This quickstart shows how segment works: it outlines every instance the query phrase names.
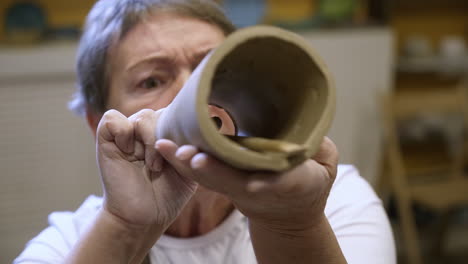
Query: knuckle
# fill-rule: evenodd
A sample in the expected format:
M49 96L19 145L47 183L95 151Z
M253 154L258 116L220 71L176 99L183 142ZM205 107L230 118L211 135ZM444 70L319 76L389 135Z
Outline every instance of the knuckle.
M150 109L144 109L140 110L141 115L145 117L151 117L153 115L154 111Z
M113 109L106 111L103 116L102 118L105 120L112 119L113 119L120 113L117 110Z
M144 122L144 119L141 117L136 117L133 121L133 123L136 129L139 129Z
M135 132L140 139L141 140L147 145L152 145L154 142L152 135L153 131L152 116L154 113L154 111L149 109L144 109L136 113L133 117L132 115L131 121Z
M150 118L154 112L153 110L149 109L143 109L139 111L132 116L136 119L139 118L145 118L143 119Z
M102 117L100 123L103 125L107 125L116 121L120 113L117 111L112 109L105 112Z
M125 133L131 130L133 130L132 129L131 125L127 122L127 118L120 113L119 111L112 109L105 112L102 117L99 126L105 127L110 130L112 131L112 133L118 134Z
M114 145L112 144L106 143L102 143L104 144L99 144L99 148L100 152L107 153L112 153L116 151L114 150L116 150Z
M130 117L130 118L134 124L135 127L139 127L142 125L143 125L150 120L154 112L153 110L147 109L143 109L138 112Z
M148 120L142 117L138 117L133 121L133 125L136 131L140 132L140 133L144 131L145 125L147 121Z

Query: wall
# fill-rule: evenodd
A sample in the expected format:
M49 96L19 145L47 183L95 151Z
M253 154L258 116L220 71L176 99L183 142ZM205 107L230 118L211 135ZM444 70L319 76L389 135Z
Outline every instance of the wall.
M73 68L76 43L54 43L52 44L19 49L0 49L0 192L0 263L9 263L22 249L27 241L47 226L47 216L50 212L60 210L75 210L87 195L100 193L100 184L95 162L93 138L84 121L67 110L66 105L74 90L74 77ZM339 147L342 162L356 164L366 178L375 183L380 146L378 114L378 106L375 101L378 91L387 89L391 86L392 47L392 34L387 28L370 29L306 32L302 33L324 58L336 80L338 105L336 119L329 134Z
M380 106L377 102L378 93L390 90L393 85L393 32L387 28L364 29L308 32L303 34L324 59L335 78L337 90L337 108L335 120L329 135L337 145L340 153L340 162L356 165L362 174L371 184L375 185L379 172L381 153Z

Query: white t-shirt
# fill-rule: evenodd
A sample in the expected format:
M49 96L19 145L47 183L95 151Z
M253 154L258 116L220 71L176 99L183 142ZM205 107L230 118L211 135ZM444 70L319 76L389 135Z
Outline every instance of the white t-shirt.
M361 177L353 166L347 165L339 165L338 174L329 196L325 210L325 213L343 252L349 264L396 264L396 255L393 237L389 223L380 200L366 181ZM228 218L218 227L205 235L193 238L176 238L164 235L160 238L150 251L150 262L156 264L176 263L207 264L211 263L236 264L244 264L257 263L255 257L248 229L247 218L235 209ZM14 264L37 263L63 263L66 256L83 233L87 226L92 222L101 206L102 198L94 196L89 196L76 212L54 212L49 217L49 226L37 236L27 243L26 247L19 257L15 259Z

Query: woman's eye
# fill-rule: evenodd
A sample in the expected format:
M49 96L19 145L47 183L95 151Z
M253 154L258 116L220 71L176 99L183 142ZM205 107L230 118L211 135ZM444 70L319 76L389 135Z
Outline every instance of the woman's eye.
M145 89L152 89L156 88L160 86L162 82L159 79L152 77L145 79L141 84L140 86Z

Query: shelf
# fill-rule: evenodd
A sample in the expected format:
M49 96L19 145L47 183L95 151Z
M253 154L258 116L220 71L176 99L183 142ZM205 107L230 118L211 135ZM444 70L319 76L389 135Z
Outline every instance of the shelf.
M28 46L14 47L8 47L6 46L0 47L0 82L15 80L15 81L20 80L26 76L42 78L49 76L66 75L72 75L75 71L75 59L78 42L65 42L49 42L42 44Z

